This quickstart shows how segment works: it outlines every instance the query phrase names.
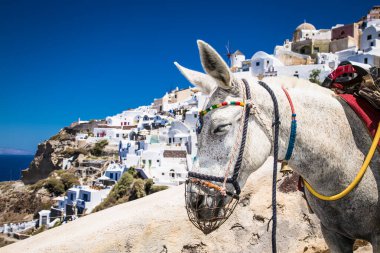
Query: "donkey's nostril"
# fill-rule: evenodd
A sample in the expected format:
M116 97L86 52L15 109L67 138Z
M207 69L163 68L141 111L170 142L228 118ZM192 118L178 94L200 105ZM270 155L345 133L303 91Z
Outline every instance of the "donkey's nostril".
M193 202L193 208L196 210L200 209L203 203L204 199L204 195L197 195L196 201Z

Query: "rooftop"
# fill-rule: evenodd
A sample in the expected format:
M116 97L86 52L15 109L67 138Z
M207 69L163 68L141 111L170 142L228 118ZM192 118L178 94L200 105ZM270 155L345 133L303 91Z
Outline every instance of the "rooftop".
M166 158L186 158L187 153L185 152L187 151L181 150L164 150L163 157Z
M317 30L314 25L313 25L309 23L305 22L301 24L296 28L296 31L305 30Z

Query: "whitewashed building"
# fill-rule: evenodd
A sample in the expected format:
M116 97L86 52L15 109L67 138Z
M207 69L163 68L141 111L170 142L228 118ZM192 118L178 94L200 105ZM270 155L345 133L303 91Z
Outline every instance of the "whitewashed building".
M240 50L236 50L233 54L230 55L231 67L234 68L242 68L242 61L243 63L246 59L245 56Z
M78 197L76 201L76 205L77 211L79 215L91 213L93 209L103 201L108 195L111 189L110 187L104 188L106 189L100 189L102 190L92 188L87 186L77 186L79 189L79 193Z
M365 52L370 51L374 48L380 48L380 25L371 25L364 29L361 37L360 50L364 51Z
M265 73L269 73L273 72L278 68L276 67L281 67L285 65L279 60L272 55L270 55L262 51L259 51L254 54L251 59L252 64L251 65L251 72L253 76L260 76L260 75L264 76Z
M116 128L110 127L111 128L106 127L108 128L94 128L94 137L98 139L102 139L113 140L118 141L127 137L130 132L130 130L125 130L120 128Z
M116 163L112 163L110 164L109 164L103 175L116 183L121 177L128 169L125 165L120 164Z

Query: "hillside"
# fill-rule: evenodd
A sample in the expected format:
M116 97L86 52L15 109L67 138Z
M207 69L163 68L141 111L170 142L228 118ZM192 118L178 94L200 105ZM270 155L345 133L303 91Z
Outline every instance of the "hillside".
M57 252L77 252L100 253L123 252L152 252L156 253L180 252L184 253L229 252L271 252L271 230L267 231L268 221L271 216L270 204L271 200L271 158L265 165L251 176L243 191L240 203L232 216L218 231L206 236L195 228L188 220L184 204L184 187L180 186L145 197L141 199L123 204L95 213L0 249L2 253L26 252L30 253ZM316 216L309 214L307 207L299 192L293 192L295 184L289 184L286 188L291 192L285 193L278 191L278 252L311 252L328 253L326 246L321 236L319 225ZM359 248L356 252L370 252L370 246L366 245ZM284 188L284 179L279 184L280 188Z

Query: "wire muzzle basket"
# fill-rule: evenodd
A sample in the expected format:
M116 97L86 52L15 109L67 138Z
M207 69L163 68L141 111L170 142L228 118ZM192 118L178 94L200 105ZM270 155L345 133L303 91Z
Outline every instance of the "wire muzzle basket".
M234 210L239 201L239 195L227 190L223 191L221 187L211 182L202 180L195 178L190 178L186 180L185 187L185 194L186 208L189 219L193 224L205 234L209 234L218 228L227 220Z

